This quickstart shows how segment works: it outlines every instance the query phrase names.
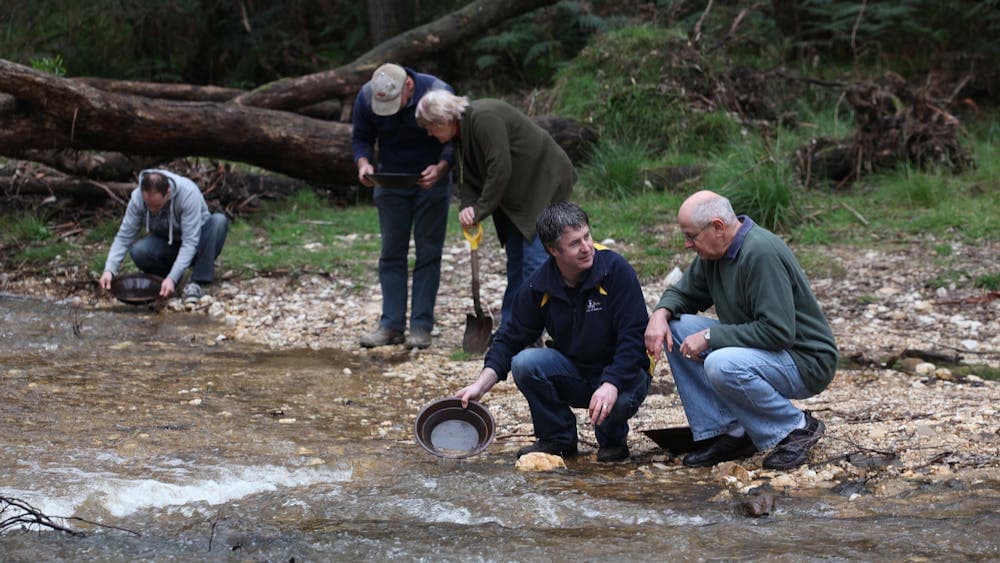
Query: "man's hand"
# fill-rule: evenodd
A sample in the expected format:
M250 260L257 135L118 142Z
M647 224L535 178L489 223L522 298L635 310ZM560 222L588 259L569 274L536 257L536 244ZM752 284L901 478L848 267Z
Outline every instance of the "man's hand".
M456 393L456 397L460 398L462 403L463 408L467 408L470 400L477 401L485 395L496 383L499 379L498 375L492 368L486 367L481 372L476 382L462 389Z
M99 286L104 290L109 291L111 287L111 283L113 279L113 274L109 271L105 271L100 278L99 282Z
M618 398L618 389L611 383L605 382L593 393L589 406L588 413L592 423L595 427L604 422L611 413Z
M469 229L473 227L476 223L475 218L475 212L473 207L470 206L460 210L459 215L459 219L460 223L464 228Z
M704 338L705 331L699 331L688 336L680 346L680 353L687 359L702 362L705 360L700 355L709 349L709 342Z
M647 352L655 361L659 359L664 342L666 342L666 350L669 354L673 346L672 338L669 328L669 321L672 313L667 309L661 308L654 311L650 318L645 332L644 339Z
M362 157L357 161L358 171L358 179L361 184L372 188L375 184L370 180L364 177L369 174L374 174L374 168L367 159Z
M427 166L423 171L420 178L417 183L422 189L428 189L436 185L441 178L448 172L448 164L444 161L439 162L439 163Z
M171 296L175 291L175 283L170 277L166 277L161 284L159 295L162 298L167 298Z

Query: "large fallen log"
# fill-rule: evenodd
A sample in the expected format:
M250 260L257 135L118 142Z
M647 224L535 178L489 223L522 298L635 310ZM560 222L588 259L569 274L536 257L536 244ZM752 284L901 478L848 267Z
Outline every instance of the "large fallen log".
M350 149L350 125L318 120L286 112L255 108L229 103L168 101L110 93L0 59L0 88L18 101L0 113L0 154L24 159L29 149L62 149L122 151L130 154L175 157L195 155L243 162L321 184L353 182L355 170Z
M151 98L184 101L228 102L247 92L246 90L205 85L117 80L93 77L73 77L74 80L107 92L135 95ZM343 107L339 100L331 100L297 108L292 112L319 119L335 121L344 120Z
M126 83L88 79L70 81L0 59L0 155L29 160L50 151L114 151L164 160L176 157L199 156L243 162L320 184L353 184L356 176L350 149L350 126L262 108L301 109L324 119L344 118L348 106L337 109L328 99L352 97L377 65L389 59L406 65L483 32L509 18L555 2L551 0L512 0L505 2L478 0L459 10L382 43L349 64L327 72L278 81L232 98L234 89L180 85L154 87L148 83ZM44 160L68 171L74 167L48 154ZM114 91L101 91L86 82Z
M73 80L65 79L0 59L0 88L16 98L16 103L0 104L0 154L27 160L44 155L45 160L61 169L73 168L56 157L80 151L115 151L158 157L150 160L132 159L141 167L148 166L151 160L194 155L218 159L239 161L322 185L353 185L356 179L350 144L351 128L346 124L318 120L286 112L242 106L230 103L169 101L104 92ZM572 120L547 116L537 119L577 159L581 158L586 146L596 138L592 130ZM122 163L133 157L120 156Z

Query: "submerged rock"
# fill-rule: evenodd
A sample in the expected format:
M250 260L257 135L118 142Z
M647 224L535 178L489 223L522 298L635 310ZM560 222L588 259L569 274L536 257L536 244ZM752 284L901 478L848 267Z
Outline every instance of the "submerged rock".
M567 468L563 458L559 456L537 452L532 452L518 458L515 467L518 471L529 472L547 472Z

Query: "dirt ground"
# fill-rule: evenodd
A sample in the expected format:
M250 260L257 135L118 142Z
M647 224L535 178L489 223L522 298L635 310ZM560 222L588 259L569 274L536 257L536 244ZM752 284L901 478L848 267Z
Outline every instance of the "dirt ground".
M979 275L996 273L1000 243L973 245L928 239L880 243L878 251L833 246L825 249L824 274L811 275L812 284L834 330L843 361L833 384L820 395L797 403L826 423L826 435L812 451L808 464L792 472L763 471L760 453L745 461L702 471L737 492L765 483L788 490L841 487L850 482L873 494L898 495L929 481L958 482L1000 490L1000 384L975 374L1000 367L1000 298L972 284ZM160 314L207 314L220 320L218 339L234 339L282 349L339 348L368 358L400 378L402 392L414 393L414 404L451 394L475 379L482 361L460 354L466 314L471 312L468 251L463 239L446 242L433 347L421 351L395 346L366 350L357 347L357 337L375 327L380 311L380 293L373 267L371 278L360 283L331 276L292 276L239 280L223 278L197 306L187 308L177 300L170 301ZM674 468L680 463L640 431L684 425L685 418L665 360L658 364L651 393L631 424L630 448L637 467ZM0 292L42 296L86 307L123 306L97 291L93 275L68 266L42 276L20 277L5 273L0 279ZM509 380L498 385L484 400L498 422L497 439L491 447L513 450L532 439L528 406ZM492 240L481 247L484 304L496 319L504 284L503 252ZM577 412L584 454L592 455L596 445L584 411ZM664 287L663 280L642 280L647 303L652 307ZM683 269L692 257L678 254L673 263ZM950 252L941 253L942 245L950 245Z

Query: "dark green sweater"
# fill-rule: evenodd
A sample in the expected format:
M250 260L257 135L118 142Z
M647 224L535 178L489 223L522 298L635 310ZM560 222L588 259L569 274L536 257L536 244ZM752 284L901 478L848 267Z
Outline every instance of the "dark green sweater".
M731 259L732 251L719 260L706 260L696 257L679 283L665 291L656 307L669 309L675 318L682 314L702 312L714 305L720 324L711 329L711 349L734 346L771 350L788 350L808 388L815 393L822 391L834 378L838 357L836 344L830 327L794 254L781 239L769 231L751 223L742 245Z
M542 210L552 203L568 200L576 179L576 174L571 161L563 150L547 132L514 107L500 100L484 99L472 101L460 120L459 143L461 162L456 174L460 182L459 191L462 208L473 206L477 223L490 215L498 208L502 210L527 240L535 237L535 222Z

